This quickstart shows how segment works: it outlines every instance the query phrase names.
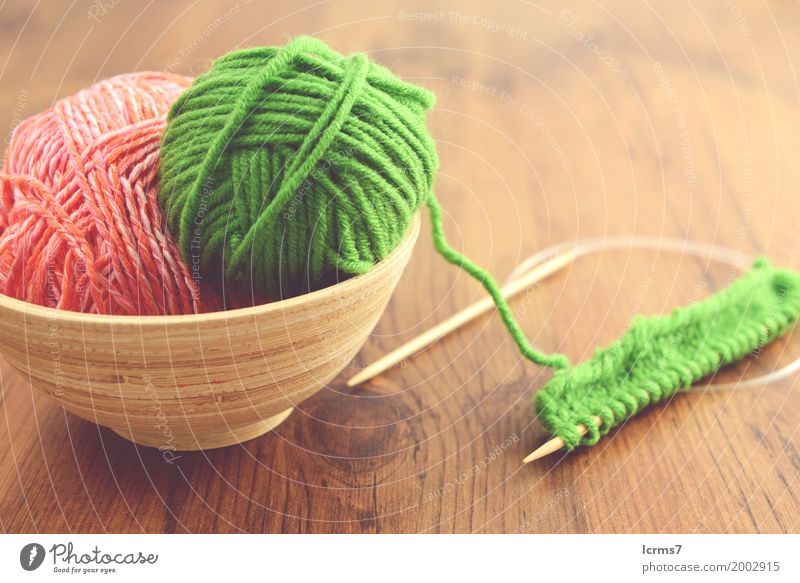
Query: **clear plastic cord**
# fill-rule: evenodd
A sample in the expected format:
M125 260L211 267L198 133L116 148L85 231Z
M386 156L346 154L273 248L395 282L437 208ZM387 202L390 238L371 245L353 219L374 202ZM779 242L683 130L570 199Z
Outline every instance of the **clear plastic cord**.
M604 251L624 249L646 249L673 252L692 255L734 267L740 270L746 269L755 258L728 248L678 239L665 239L653 237L605 237L563 243L545 249L531 256L519 263L509 276L507 282L513 281L523 276L544 262L565 253L571 253L575 259ZM800 356L788 365L756 378L727 383L690 387L681 390L684 392L696 392L746 390L779 382L800 370Z

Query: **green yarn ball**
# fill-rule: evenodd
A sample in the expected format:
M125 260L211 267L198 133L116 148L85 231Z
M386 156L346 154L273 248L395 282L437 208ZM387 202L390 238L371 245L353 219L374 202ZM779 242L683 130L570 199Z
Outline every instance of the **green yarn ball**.
M362 54L343 56L316 39L300 36L284 47L252 48L233 52L217 60L172 106L161 148L161 202L170 229L193 273L199 278L222 276L226 284L249 285L260 295L278 299L318 289L347 276L367 272L399 244L414 215L430 195L438 162L434 145L425 125L425 112L434 105L434 94L403 81Z

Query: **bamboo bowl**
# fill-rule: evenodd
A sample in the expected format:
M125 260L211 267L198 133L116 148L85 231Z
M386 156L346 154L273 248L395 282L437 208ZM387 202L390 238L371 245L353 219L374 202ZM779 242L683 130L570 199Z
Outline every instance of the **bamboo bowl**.
M109 428L129 440L166 451L210 449L244 442L270 431L287 418L294 406L326 385L353 359L380 317L410 257L421 225L416 217L399 247L369 272L315 292L274 303L230 311L186 316L110 316L76 313L39 306L0 295L0 353L37 388L54 398L73 414Z

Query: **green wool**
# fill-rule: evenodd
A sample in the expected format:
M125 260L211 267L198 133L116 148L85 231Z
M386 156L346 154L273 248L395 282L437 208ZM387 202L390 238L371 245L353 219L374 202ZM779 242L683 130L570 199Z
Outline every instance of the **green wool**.
M170 229L188 261L198 256L203 274L223 273L226 283L248 282L274 300L300 294L325 286L339 273L350 275L367 272L399 244L413 217L430 192L438 162L433 141L425 126L425 111L434 104L434 96L426 90L404 82L360 53L345 58L314 38L300 37L281 48L269 47L233 51L218 60L172 106L162 144L161 199Z
M429 207L436 249L448 260L478 279L492 296L505 323L523 354L538 364L563 367L569 363L563 355L542 356L529 345L492 276L447 245L442 225L441 211L432 189L438 162L434 142L426 127L425 113L436 101L431 92L403 81L362 54L340 55L315 38L298 37L284 47L253 48L233 52L217 60L173 105L161 146L161 205L186 262L203 277L223 276L225 283L240 289L249 285L256 295L279 299L319 289L344 277L366 272L398 246L415 214L425 202Z
M676 310L668 316L637 317L626 334L610 347L597 351L591 359L574 367L557 371L549 382L536 394L535 405L542 422L572 450L579 445L593 445L612 428L652 404L671 397L674 393L763 347L786 332L795 322L800 312L800 275L788 270L774 268L764 259L758 259L748 272L724 290L699 303ZM588 432L582 438L576 427L577 423L588 427ZM599 428L594 416L603 419Z

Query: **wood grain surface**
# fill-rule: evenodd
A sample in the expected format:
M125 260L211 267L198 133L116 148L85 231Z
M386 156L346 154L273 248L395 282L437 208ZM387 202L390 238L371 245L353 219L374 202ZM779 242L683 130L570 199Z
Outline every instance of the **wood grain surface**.
M273 1L140 3L122 0L35 3L13 0L0 4L0 130L5 142L16 122L102 77L131 70L154 69L199 75L214 57L238 46L283 43L298 33L316 34L341 51L360 50L439 95L430 123L442 161L436 184L453 244L503 279L520 260L548 246L584 238L633 235L694 240L770 256L775 262L800 268L800 91L795 57L800 49L800 5L781 1L681 2L490 2ZM0 424L0 532L800 532L800 388L795 378L750 391L683 394L632 419L595 446L523 467L520 460L547 437L532 412L531 397L551 373L522 360L497 318L486 316L364 386L347 390L344 380L359 368L482 296L480 286L441 259L432 248L426 217L416 251L384 315L359 355L337 379L298 408L274 433L239 446L182 455L168 464L157 450L133 445L113 433L66 413L3 364ZM618 337L636 313L660 313L707 296L732 278L731 269L672 252L620 250L582 259L513 302L526 333L544 351L560 350L576 361ZM796 332L720 378L753 378L800 355Z

